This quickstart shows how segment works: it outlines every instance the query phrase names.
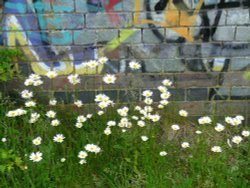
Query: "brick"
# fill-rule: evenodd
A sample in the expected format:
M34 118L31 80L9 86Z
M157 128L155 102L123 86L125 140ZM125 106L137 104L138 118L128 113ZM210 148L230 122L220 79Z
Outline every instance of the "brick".
M133 11L135 7L135 1L133 0L125 0L127 1L122 1L123 5L123 11ZM142 0L140 0L140 5L138 11L142 11L144 7L144 1Z
M183 89L174 89L170 88L169 91L171 94L170 100L173 101L185 101L185 90Z
M89 90L98 89L102 89L103 87L103 85L102 76L86 76L81 79L85 81L83 82L82 83L82 87L85 89Z
M51 39L51 44L54 45L71 45L72 43L72 32L68 31L53 31L53 33L52 31L50 35Z
M95 91L82 91L78 93L78 97L77 98L83 102L85 104L94 103L95 95Z
M220 56L229 57L235 57L250 56L250 52L249 47L250 49L250 44L246 43L228 43L224 44L221 48L221 51Z
M224 88L224 84L223 87L217 88L211 88L209 91L209 100L226 100L230 98L230 89L228 88Z
M145 71L150 73L155 72L159 72L157 73L164 72L181 72L185 70L185 65L180 61L182 60L177 60L159 59L147 59L149 60L144 60L145 67Z
M229 9L231 10L227 10L227 14L226 23L228 25L238 25L249 24L250 20L249 19L249 10L247 9Z
M142 74L138 75L135 75L134 81L135 80L133 83L133 85L134 88L139 88L152 89L156 88L160 85L163 80L169 78L167 79L173 80L173 74L164 74L160 75L154 74Z
M215 34L213 36L213 40L216 41L232 41L234 40L235 32L236 31L235 27L217 27Z
M69 83L69 80L68 82L67 76L59 76L55 78L52 81L52 86L54 91L72 91L72 90L74 91L75 90L73 85ZM76 87L79 87L79 85L76 85Z
M207 101L208 99L208 92L207 88L191 88L193 89L188 89L187 92L187 100L190 101Z
M28 77L29 76L31 72L30 67L28 63L18 63L18 69L23 76Z
M236 38L236 40L241 41L250 41L250 27L237 27Z
M87 1L85 0L75 0L75 4L76 12L83 13L87 13L88 12Z
M82 29L84 26L84 20L85 20L83 15L79 14L55 14L51 15L44 15L44 19L46 20L47 29L51 30L62 29L74 29L74 30L78 29Z
M53 12L73 12L74 10L74 1L62 0L55 0L52 5L53 9Z
M73 102L74 93L70 92L54 92L54 98L56 98L56 99L59 103L68 104L72 104Z
M108 29L102 30L104 29L98 29L100 30L96 30L97 38L97 40L98 42L102 42L106 41L104 42L110 41L114 38L117 38L118 36L118 30L114 29Z
M243 76L244 72L231 72L229 73L224 73L223 76L222 81L223 79L223 85L226 86L250 86L250 80L247 80L243 78Z
M234 100L239 100L250 99L250 88L248 87L233 87L231 93L231 99Z
M92 13L88 13L86 16L86 24L87 28L117 28L126 27L126 25L131 18L131 14L127 13L108 13L110 14L104 13L98 13L94 14ZM110 21L109 17L113 17L111 16L119 18L120 21L119 22L115 24L115 23Z
M80 45L85 44L92 44L97 42L97 35L95 31L96 30L82 30L80 31L74 31L73 34L74 44Z
M250 58L246 57L241 57L239 58L232 58L231 61L231 70L234 71L240 71L245 70L249 65L250 67Z
M207 62L212 61L208 59L185 59L185 63L187 68L187 70L194 72L205 72L206 70Z
M156 30L164 37L165 36L165 32L163 28L160 29L143 29L143 42L146 43L157 43L164 42L160 40L153 32Z
M216 109L217 115L227 115L225 116L230 115L238 115L240 114L245 115L247 111L248 105L248 103L244 102L239 102L241 101L237 102L231 101L226 102L222 101L223 102L217 102L216 105Z
M141 43L142 39L142 37L141 30L139 29L122 29L121 31L120 29L119 36L119 42L122 43ZM127 40L124 40L125 39Z
M215 108L215 105L213 103L204 101L198 101L186 102L180 101L182 102L177 102L177 104L179 108L180 109L184 109L188 111L189 115L193 116L194 115L208 115L212 113L214 108ZM197 121L197 120L198 119L194 120Z
M127 103L139 101L140 97L140 93L139 90L120 90L119 93L119 102L122 103Z
M175 75L175 79L174 84L175 82L176 87L180 88L197 87L212 87L217 85L218 79L218 73L183 73L181 74L177 74Z

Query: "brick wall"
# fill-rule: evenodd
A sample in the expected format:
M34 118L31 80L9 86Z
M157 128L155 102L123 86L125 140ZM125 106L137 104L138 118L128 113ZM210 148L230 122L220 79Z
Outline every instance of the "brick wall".
M194 115L216 111L221 115L227 111L234 113L250 114L250 80L243 80L243 73L250 68L250 0L175 0L171 1L163 0L37 0L30 1L26 0L5 0L2 6L3 14L2 31L0 31L1 45L12 47L17 47L23 50L28 61L19 63L20 70L27 75L33 72L43 75L49 70L54 69L61 75L53 81L46 80L42 92L52 94L63 100L67 97L68 103L73 100L72 95L65 94L72 92L72 87L67 83L66 75L75 72L81 75L82 80L79 97L86 103L93 102L94 94L103 91L107 93L118 102L141 101L140 94L144 88L155 89L162 79L169 78L173 80L176 86L172 88L173 98L182 106L190 109ZM110 60L104 67L100 67L95 71L90 71L80 65L86 61L106 55ZM102 75L108 72L117 74L117 84L108 87L101 81ZM129 70L127 63L132 60L136 60L142 64L142 69L135 74ZM21 89L20 81L14 80L5 86L6 91L15 87ZM155 101L159 100L156 96Z

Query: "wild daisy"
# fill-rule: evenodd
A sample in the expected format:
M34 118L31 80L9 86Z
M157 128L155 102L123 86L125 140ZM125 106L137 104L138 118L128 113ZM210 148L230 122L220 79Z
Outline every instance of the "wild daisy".
M141 136L142 141L147 141L148 139L148 137L146 136Z
M216 127L215 128L216 131L219 132L223 131L225 128L222 124L217 123Z
M24 85L27 86L33 85L34 80L29 78L25 80Z
M106 135L110 135L111 133L111 129L110 128L106 128L104 131L105 136Z
M57 102L56 99L52 99L49 101L49 105L54 106L58 103Z
M64 141L65 137L64 138L63 134L56 134L58 135L54 136L53 141L55 142L62 143Z
M55 112L51 110L46 112L46 116L49 118L55 118L56 114L56 112Z
M232 138L232 142L236 144L238 144L243 140L241 136L235 136Z
M165 92L160 95L161 99L165 100L170 98L171 94L171 93L167 91L168 92Z
M42 138L40 137L38 137L34 139L33 138L32 143L35 145L40 145L42 140Z
M60 123L60 121L56 119L55 119L51 121L51 125L54 126L58 126Z
M107 124L109 127L117 125L116 124L116 122L114 121L108 121Z
M35 102L31 100L30 101L26 101L25 104L26 107L35 107L36 106L36 102Z
M80 163L82 165L87 163L86 160L83 159L79 161L79 165Z
M213 146L211 149L211 151L216 153L221 152L222 152L222 150L220 146Z
M162 151L158 154L160 154L160 156L166 156L167 154L167 152L166 151Z
M6 138L2 138L1 140L2 142L6 142L8 140Z
M77 117L77 122L82 123L86 122L87 120L87 118L85 116L81 115Z
M180 110L179 113L179 115L183 117L187 117L188 116L188 112L185 110Z
M30 154L29 159L30 157L30 160L34 162L38 162L42 160L42 153L38 151L39 152L34 153L34 152Z
M143 91L142 95L145 97L151 97L153 94L154 93L150 90L147 90Z
M170 79L166 79L162 81L162 84L165 86L172 86L172 81L168 80Z
M180 128L180 126L178 125L172 125L171 128L175 131L179 130Z
M29 99L33 97L33 92L28 90L23 90L21 93L21 97L25 99Z
M87 68L88 67L92 69L97 67L99 65L98 61L94 60L89 60L91 61L87 62L86 66L87 64Z
M141 68L141 66L138 62L132 61L129 63L129 67L133 70L137 70Z
M190 147L190 144L188 142L184 142L181 144L182 148L186 148Z
M57 77L58 74L54 71L50 71L46 73L46 75L49 79L53 79L53 78Z
M78 84L79 82L80 84L80 79L78 74L72 74L67 77L69 82L74 85Z
M98 60L99 63L101 64L105 64L108 60L108 58L106 57L100 57Z
M197 130L195 133L198 134L202 134L202 131Z
M63 164L66 160L66 158L61 158L60 160Z
M116 80L116 79L115 75L109 74L107 74L103 77L103 81L107 84L114 84Z
M198 121L199 124L211 124L212 122L211 118L207 116L206 116L199 118Z
M144 127L145 126L145 122L141 120L137 122L137 125L140 127Z
M99 111L96 113L100 116L104 114L104 111Z
M96 145L92 144L88 144L86 145L85 146L85 150L89 152L98 153L101 151L100 147Z
M84 159L88 156L87 152L83 151L80 151L78 154L78 158L83 159Z
M250 131L243 130L241 134L245 137L246 137L250 136Z
M78 100L74 102L75 105L80 108L81 106L82 108L83 104L81 100Z

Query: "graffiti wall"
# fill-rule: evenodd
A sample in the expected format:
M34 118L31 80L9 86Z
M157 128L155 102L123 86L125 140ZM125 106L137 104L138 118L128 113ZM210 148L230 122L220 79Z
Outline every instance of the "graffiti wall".
M43 75L50 69L56 70L62 76L75 72L84 76L93 76L98 83L98 76L107 72L116 73L120 75L128 75L129 71L127 67L129 61L134 60L141 62L143 66L140 74L143 81L139 84L134 83L132 89L140 91L145 83L153 86L152 81L165 76L173 78L181 100L186 101L199 101L229 99L234 100L250 98L250 80L244 80L242 76L246 70L250 68L250 0L244 0L69 0L4 0L2 4L2 18L1 45L21 48L28 60L27 65L30 71ZM102 56L106 56L110 59L108 64L100 67L96 70L89 70L84 66L84 62ZM93 85L83 87L88 90L97 90L103 87L99 84ZM127 84L119 84L116 89L123 89L126 95Z

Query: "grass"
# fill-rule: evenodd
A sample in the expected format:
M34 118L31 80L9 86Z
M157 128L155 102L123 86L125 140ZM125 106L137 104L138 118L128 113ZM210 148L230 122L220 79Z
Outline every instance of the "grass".
M118 121L120 117L113 110L109 110L102 116L95 115L85 123L81 129L75 128L76 118L80 112L73 111L68 108L53 107L62 124L57 127L52 127L48 119L43 117L47 107L43 106L35 107L35 111L40 112L42 118L35 125L28 123L28 116L13 118L6 117L7 111L14 109L14 105L9 101L2 101L0 108L0 135L7 138L7 142L0 142L1 160L0 164L1 169L9 165L10 169L6 169L0 173L0 185L4 188L15 187L19 188L26 187L36 187L40 188L55 187L77 188L82 187L138 188L142 187L151 188L164 188L168 187L185 188L197 187L201 188L224 187L231 187L238 188L250 187L250 147L248 138L244 138L243 142L230 148L227 144L227 138L240 134L243 129L242 125L237 127L226 126L226 131L218 134L214 129L215 123L208 125L198 125L178 115L178 108L172 105L163 110L161 120L155 124L149 123L143 129L135 125L123 133L119 127L112 127L112 134L108 136L103 133L107 121L112 120ZM101 146L102 152L88 155L86 164L80 165L77 155L89 142ZM29 158L30 152L41 151L44 159L37 163L33 163ZM53 135L62 133L66 138L64 143L53 143ZM209 150L216 144L222 147L223 153L214 153ZM32 139L38 136L42 137L42 144L38 146L32 145ZM181 130L176 133L169 127L173 124L181 125ZM181 148L181 143L185 141L190 142L190 148L185 149ZM13 159L2 156L11 150L14 155ZM141 139L142 134L148 136L149 140L144 143ZM165 150L168 156L160 156L159 152ZM204 132L199 135L195 134L196 129ZM63 157L67 160L63 163L59 160ZM16 158L21 159L21 163L16 162Z

